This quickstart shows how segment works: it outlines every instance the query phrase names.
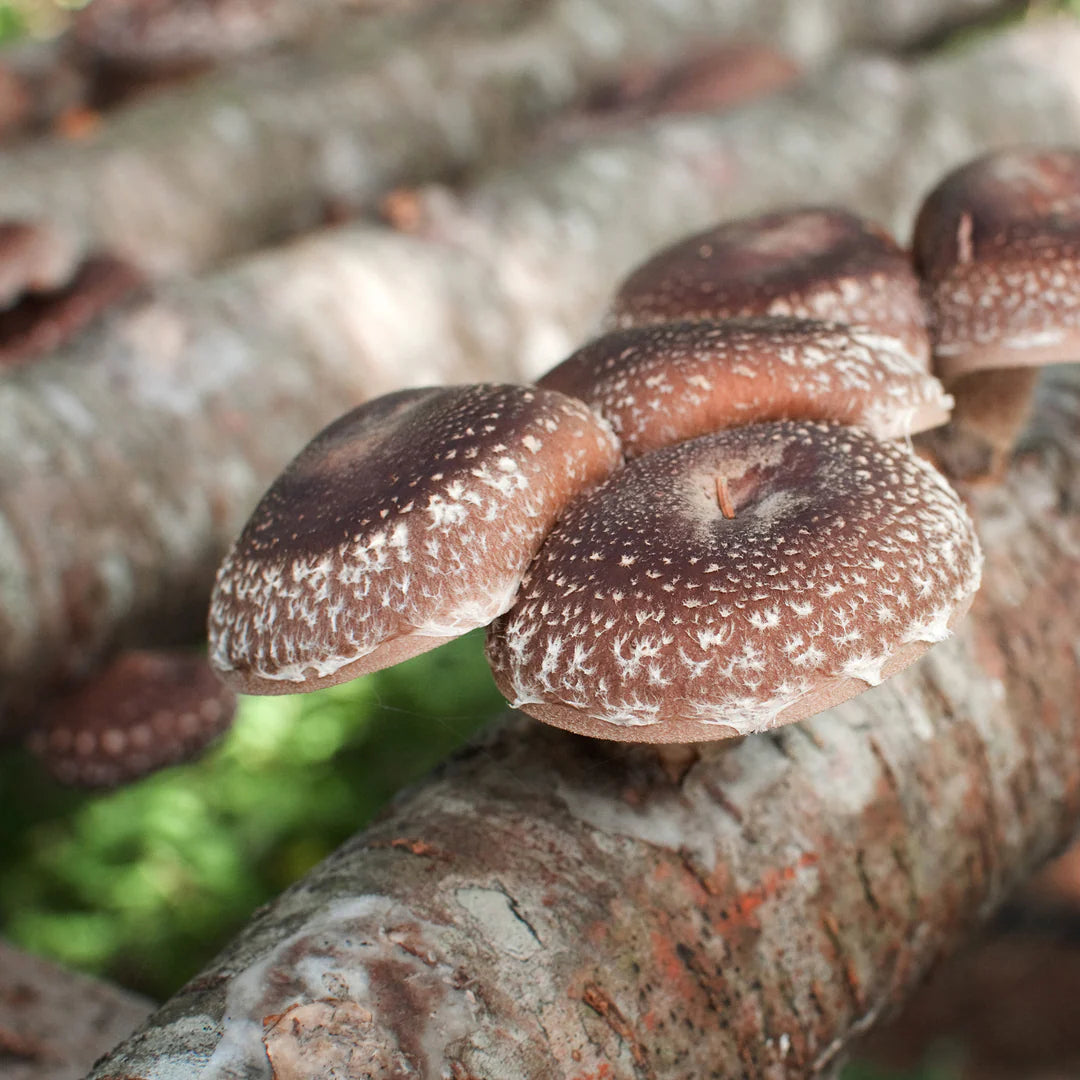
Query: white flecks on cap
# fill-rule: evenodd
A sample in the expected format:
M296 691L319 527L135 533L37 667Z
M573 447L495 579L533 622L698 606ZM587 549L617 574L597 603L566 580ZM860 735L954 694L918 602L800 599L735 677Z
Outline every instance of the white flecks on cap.
M609 426L582 403L555 392L517 386L479 385L402 392L372 401L330 425L293 462L266 494L219 572L211 609L211 657L219 672L240 690L257 693L286 693L331 684L392 664L491 621L511 604L523 571L570 497L603 479L621 458Z
M883 439L904 437L946 421L953 401L938 381L890 338L868 328L803 319L760 317L719 321L673 322L613 331L587 344L541 379L539 385L581 398L608 420L623 443L625 454L632 456L727 427L778 419L832 420L861 426Z
M731 430L644 455L592 493L575 500L529 569L515 605L489 631L488 655L499 687L515 704L541 719L599 737L681 742L752 732L806 716L881 681L945 634L974 597L982 565L978 543L963 504L934 469L900 445L881 443L863 431L832 424L780 422ZM724 475L737 511L733 520L720 513L709 480Z

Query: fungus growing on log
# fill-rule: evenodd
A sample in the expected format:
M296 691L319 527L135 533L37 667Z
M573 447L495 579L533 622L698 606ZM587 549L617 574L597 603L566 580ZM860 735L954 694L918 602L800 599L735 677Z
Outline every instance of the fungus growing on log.
M328 427L269 490L220 571L210 617L212 659L231 686L252 693L284 693L328 686L395 663L489 622L488 655L498 686L517 707L554 725L602 738L664 743L730 738L801 719L882 681L947 634L972 601L980 576L981 551L961 501L940 475L894 440L946 421L952 401L924 364L927 341L917 279L900 249L878 228L837 210L800 210L717 227L648 261L619 291L609 321L621 324L545 375L537 388L480 386L405 391L367 404Z
M71 245L53 230L45 226L20 222L0 222L0 309L7 307L24 293L49 290L59 287L71 273Z
M1075 150L1019 148L983 155L947 175L924 200L914 228L913 252L931 310L935 370L956 395L956 421L961 436L970 436L989 458L988 474L998 474L1027 419L1038 366L1080 359L1080 152Z
M982 553L961 501L937 471L902 447L839 424L778 422L728 430L647 454L571 505L528 571L516 604L489 629L488 655L498 686L515 706L549 723L587 735L629 741L684 742L733 737L799 720L847 699L910 664L931 644L944 638L972 601L979 582Z
M631 273L617 291L608 315L609 326L622 327L689 319L717 319L761 315L784 315L862 325L897 340L918 364L928 367L930 348L919 283L907 257L885 229L846 211L833 208L799 208L721 224L683 240L657 254Z
M14 306L0 311L0 368L14 366L53 350L74 337L108 310L134 294L143 283L143 276L130 264L116 257L101 255L87 259L68 282L56 290L27 294Z
M484 385L404 390L362 405L326 428L293 461L265 495L219 572L210 612L211 657L219 672L238 691L268 694L298 692L336 684L402 661L489 622L511 605L524 571L569 499L603 479L619 461L618 443L607 426L582 403L555 392L518 386Z
M156 770L194 757L230 726L235 710L235 696L219 680L201 655L179 650L134 650L121 653L110 665L85 684L50 703L43 710L43 726L28 737L28 746L60 782L81 786L109 786L126 782Z
M581 398L611 424L629 457L724 428L779 419L834 420L863 427L882 440L903 437L947 422L952 402L939 383L890 338L863 328L803 319L775 317L656 324L613 331L585 345L538 381L538 385Z

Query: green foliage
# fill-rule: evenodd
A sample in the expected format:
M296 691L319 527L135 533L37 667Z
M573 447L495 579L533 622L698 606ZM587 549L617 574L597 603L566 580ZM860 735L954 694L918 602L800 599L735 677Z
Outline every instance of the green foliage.
M27 31L24 14L20 7L13 4L0 2L0 45L21 38Z
M963 1054L961 1048L951 1043L942 1043L932 1047L917 1067L912 1070L895 1070L862 1060L854 1060L844 1067L840 1075L841 1080L958 1080L963 1074Z
M475 634L388 671L313 695L245 699L231 735L202 762L165 771L118 791L87 796L52 785L28 756L18 753L0 765L0 793L6 811L0 820L0 918L6 935L19 945L159 997L166 996L210 958L260 904L270 899L363 825L397 789L421 776L506 706L490 680L481 652L481 639Z

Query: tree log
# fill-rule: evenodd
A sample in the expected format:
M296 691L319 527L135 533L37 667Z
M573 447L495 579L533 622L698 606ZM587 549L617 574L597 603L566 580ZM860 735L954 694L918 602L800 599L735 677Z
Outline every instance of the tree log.
M390 186L452 175L521 144L538 124L629 64L669 61L692 45L733 36L764 35L800 60L819 59L847 43L905 41L950 18L994 9L994 0L814 0L640 0L630 6L615 0L505 0L490 4L445 4L415 16L388 15L346 22L330 43L292 54L271 56L120 109L83 138L41 140L0 159L0 221L24 221L53 232L72 269L92 253L111 252L153 275L197 268L318 223L342 208L363 208Z
M326 234L199 281L174 284L117 316L53 358L11 373L0 384L0 636L0 728L32 722L32 703L41 689L90 670L120 644L167 644L199 633L214 569L265 485L320 426L361 400L409 384L532 376L557 361L588 333L618 277L662 243L718 219L790 202L836 200L906 229L916 200L944 170L988 146L1025 139L1066 140L1080 138L1080 27L1071 21L1029 29L969 51L909 68L886 59L849 62L788 93L721 116L666 120L557 157L527 161L489 180L460 202L437 190L420 199L421 236L361 227Z
M5 1080L78 1080L92 1066L94 1059L141 1024L153 1009L150 1001L99 980L81 975L16 949L0 939L0 1062Z
M565 735L518 717L470 749L261 913L226 951L93 1072L92 1077L270 1077L391 1076L515 1078L808 1077L826 1071L852 1039L892 1006L1075 829L1080 811L1080 713L1076 648L1080 546L1080 378L1069 372L1042 394L1035 427L1003 485L968 493L987 554L985 585L957 635L882 687L800 725L749 737L733 749L711 746L674 782L651 752Z

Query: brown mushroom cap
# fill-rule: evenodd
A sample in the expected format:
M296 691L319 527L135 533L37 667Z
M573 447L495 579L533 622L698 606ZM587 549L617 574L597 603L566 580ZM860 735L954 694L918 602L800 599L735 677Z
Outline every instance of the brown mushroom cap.
M952 401L940 384L891 339L865 328L801 319L774 317L723 321L673 322L613 331L587 344L543 377L537 385L578 397L599 412L612 426L630 457L677 442L728 427L779 419L833 420L864 427L881 439L899 438L947 422Z
M133 266L120 259L105 254L88 258L64 286L54 291L31 293L13 307L0 310L0 368L12 366L56 349L112 307L131 296L143 283L143 277Z
M726 223L688 238L660 252L633 272L618 289L608 317L609 326L622 327L685 319L723 319L742 316L783 315L863 325L896 339L918 364L928 367L929 343L919 283L907 257L883 228L846 211L832 208L799 208Z
M29 735L28 746L60 782L82 786L112 786L194 757L230 726L235 710L235 696L217 678L202 655L176 650L135 650L123 653L85 685L49 704L43 711L43 727Z
M329 426L294 460L266 493L219 572L210 613L211 659L224 678L239 691L268 694L299 692L336 684L404 660L487 623L510 606L526 567L571 497L602 480L620 460L618 444L607 425L582 403L552 391L506 385L478 385L401 391L362 405Z
M664 449L634 460L602 486L574 502L532 563L514 606L489 629L488 656L499 689L517 706L540 720L590 736L630 741L687 742L742 735L802 719L882 681L941 639L969 605L978 584L982 559L973 527L957 496L933 468L901 446L837 424L779 422L732 429ZM726 494L732 518L721 509Z
M915 225L913 252L933 309L935 359L942 377L955 378L975 370L1062 362L1080 357L1080 151L1027 148L992 153L972 161L945 177L924 201Z

